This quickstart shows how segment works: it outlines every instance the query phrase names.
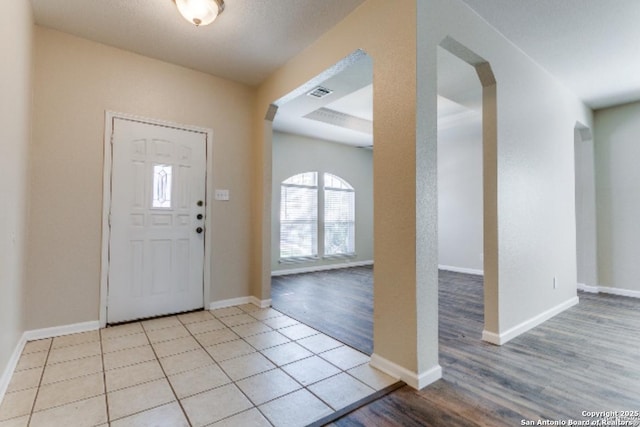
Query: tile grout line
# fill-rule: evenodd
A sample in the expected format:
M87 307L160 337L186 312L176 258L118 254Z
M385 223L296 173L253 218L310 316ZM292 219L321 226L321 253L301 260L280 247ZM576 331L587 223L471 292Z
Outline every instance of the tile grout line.
M49 347L47 350L47 355L45 359L44 364L42 367L42 371L40 376L40 380L38 384L34 398L28 418L27 426L30 425L31 421L34 411L36 402L41 388L45 370L47 365L47 363L52 347L54 338L52 338L50 342Z
M52 337L49 349L38 352L28 353L29 354L43 353L47 351L47 355L45 359L45 363L42 367L42 371L39 383L37 387L32 387L28 389L20 390L24 391L36 388L36 394L30 413L23 416L29 416L29 422L30 424L32 415L36 412L43 412L62 407L66 405L76 403L97 397L100 395L85 397L68 402L55 405L35 412L35 404L42 388L93 375L99 374L101 372L97 372L81 375L76 377L59 380L51 383L43 384L42 382L44 378L45 371L47 367L51 367L68 362L73 362L91 357L96 357L100 355L95 355L74 359L64 361L51 364L47 364L51 352L58 349L71 347L74 345L68 345L56 348L53 348L53 340L58 337ZM27 369L23 369L15 372L21 372ZM28 368L31 369L38 369L37 367L35 368ZM19 418L17 416L11 419Z
M273 370L278 369L291 378L297 383L303 387L305 387L285 372L280 366L270 359L265 355L258 349L245 339L247 337L240 337L243 341L253 348L260 354L276 366L277 367ZM260 405L254 405L254 407L263 417L270 425L275 426L274 424L267 416L260 407L261 406L282 396L277 397L266 402L264 402ZM269 327L274 331L277 331L262 321L264 320L256 319L260 323ZM250 315L249 311L244 313L248 315L255 319L255 317ZM253 403L248 396L246 397ZM271 371L264 371L269 373ZM238 387L243 393L245 393ZM252 378L251 377L246 378ZM255 334L258 335L260 334ZM269 347L272 348L274 347ZM258 375L260 374L255 374Z
M251 403L254 408L259 410L258 408L244 392L236 385L237 381L233 380L213 357L209 353L204 345L200 342L196 336L197 334L192 333L187 326L188 325L210 321L208 320L199 321L188 323L184 323L176 314L175 316L176 318L187 331L192 339L193 338L200 347L200 349L204 350L207 355L220 370L229 378L230 382L226 384L207 390L202 391L189 396L185 397L185 399L193 397L202 394L206 393L209 391L217 389L226 385L233 384L247 399ZM239 338L227 342L237 341L241 340L245 342L250 346L255 349L250 343L246 342L246 340L235 332L232 328L220 320L220 317L217 317L213 314L211 310L202 310L207 312L211 314L212 320L216 320L223 324L225 328L215 329L202 333L212 332L227 329L236 335ZM181 399L177 395L169 379L161 363L160 365L162 370L183 412L187 415L182 405ZM243 412L250 410L246 408L246 410L230 415L215 422L221 421L239 414ZM242 313L232 314L225 316L220 316L223 317L231 317L243 314L249 314L240 308L243 312ZM159 363L160 363L160 358L156 353L153 347L153 343L150 342L151 347ZM179 375L187 372L196 370L202 368L194 368L186 371L175 374L175 375ZM159 341L158 343L173 341L185 337L181 337L170 340L164 341ZM241 356L233 357L226 360L232 360L246 355L239 355ZM196 350L191 350L176 354L183 354L188 353ZM250 378L260 374L254 374L242 379ZM276 368L265 371L263 372L268 372L277 369L277 366ZM155 330L167 329L168 327L165 328L159 328ZM258 322L261 322L261 320L253 318ZM143 325L143 329L146 335L146 330ZM256 349L255 353L259 353L259 350ZM214 344L212 347L219 344ZM188 415L186 420L189 420Z
M146 337L148 341L152 351L160 368L163 372L164 378L168 384L182 412L190 427L194 426L193 425L176 392L170 380L169 379L164 367L160 361L160 358L157 354L152 342L149 338L147 331L141 321L141 326ZM184 327L184 324L180 320L176 314L175 317ZM156 409L154 408L150 408L145 410L146 411L150 409ZM163 406L160 405L156 407ZM145 411L141 411L141 413Z
M298 343L298 340L307 338L312 336L321 335L327 336L326 334L304 323L294 319L300 323L318 332L317 334L314 334L307 337L302 337L298 339L292 339L287 336L287 338L291 339L290 343L291 342L295 343L308 351L312 352L312 355L284 365L278 365L271 359L267 355L263 355L266 357L288 376L301 385L303 389L322 402L335 413L339 412L341 409L335 409L330 403L326 401L320 396L313 392L309 387L310 387L318 383L338 376L338 375L345 374L349 377L355 380L359 383L372 390L374 393L377 392L375 389L349 373L348 369L352 369L363 365L367 363L367 362L362 363L347 369L342 368L336 365L330 361L323 358L320 354L336 349L329 349L322 352L316 352L309 349L305 347ZM304 385L299 382L285 371L282 367L299 361L304 360L311 358L312 357L319 357L331 365L337 368L340 371L337 373L308 385ZM266 404L277 399L290 395L302 389L298 389L263 403L262 405ZM341 342L337 340L341 345L349 348L353 348ZM278 310L270 308L280 313L284 316L291 317L283 313ZM257 319L261 322L269 319ZM271 348L275 348L281 345L270 347ZM359 353L363 353L357 349ZM251 345L250 343L247 344Z
M96 372L65 379L46 384L41 383L43 382L45 371L48 366L54 366L68 362L73 362L91 357L96 357L96 355L59 362L51 364L47 364L52 351L62 348L72 347L74 345L69 345L56 348L53 348L54 336L51 340L50 347L44 364L42 370L41 378L37 388L36 397L35 397L30 416L29 423L31 422L31 416L35 412L41 412L50 410L70 404L75 403L94 398L100 395L85 397L65 403L58 404L38 411L34 411L36 401L42 388L48 386L62 383L80 378L98 374L101 372Z
M245 338L247 337L240 337L248 344L256 349L256 351L262 355L275 365L277 369L283 372L288 377L298 384L301 388L297 389L261 403L260 406L256 405L255 408L273 425L271 422L259 407L279 399L293 394L302 390L305 390L315 396L315 395L312 391L308 390L308 386L306 386L293 377L281 367L294 363L311 358L311 357L318 356L318 354L299 344L296 339L293 339L281 333L278 329L272 328L272 330L279 333L289 339L289 342L276 345L260 350L253 346ZM279 347L290 343L294 343L311 352L311 355L283 365L277 363L261 351ZM276 316L264 319L257 319L249 313L248 314L259 322L270 327L264 321L280 317L290 317L276 309L269 307L269 309L276 311L282 315L280 316ZM311 336L323 334L319 331L318 334L309 335ZM327 378L330 378L339 374L334 375ZM256 334L251 336L256 336L260 334ZM280 328L281 329L285 329L288 327ZM302 322L298 322L299 324L303 324ZM331 409L330 405L326 405ZM307 337L303 337L302 339Z
M319 357L324 360L319 354L299 344L297 339L293 339L283 334L281 334L290 340L289 342L270 347L260 350L255 347L245 339L247 337L241 337L242 340L252 347L256 349L256 351L276 366L277 368L247 377L248 378L275 370L279 370L296 383L302 387L261 403L260 405L254 405L254 408L260 412L269 423L273 424L259 407L261 406L293 394L302 390L305 390L318 399L334 412L337 412L331 405L311 390L308 387L317 383L334 377L343 373L349 374L344 370L328 361L326 362L337 368L340 372L323 379L315 382L307 386L298 381L282 368L284 366L314 357ZM311 353L311 355L286 364L281 365L262 352L262 350L283 346L290 343L294 343L303 348ZM265 320L267 320L283 316L288 316L281 312L272 308L269 308L281 314L281 316L276 316L265 319L257 319L249 313L248 314L259 322L266 325ZM299 323L317 331L319 333L308 336L325 335L325 334L301 322ZM259 333L251 336L261 335ZM298 339L303 339L308 337L302 337ZM271 328L277 332L277 329Z
M252 409L256 409L264 418L268 422L273 426L273 424L262 411L259 407L261 405L255 405L253 402L236 383L243 380L257 376L264 373L273 371L278 370L282 371L286 375L291 378L303 388L305 388L305 386L301 384L282 369L280 366L270 359L254 346L245 339L246 338L239 335L229 326L221 320L221 317L232 317L238 315L246 314L252 317L257 322L264 324L264 321L251 316L250 312L248 312L237 306L242 312L237 314L230 314L232 315L218 317L213 314L211 310L207 310L213 317L215 319L219 321L229 330L238 336L239 340L243 341L256 351L252 353L258 353L274 364L275 368L269 369L265 371L248 376L237 381L230 378L231 382L247 399L252 405ZM199 342L194 334L187 328L190 334L207 353L218 367L228 376L224 370L215 359L211 356L203 345ZM296 390L283 395L267 401L260 404L263 405L277 399L288 395L301 389ZM216 422L222 421L244 412L251 410L249 409L230 415ZM225 360L231 360L239 358L251 354L251 353L230 358ZM205 393L209 390L203 392L194 394L194 396ZM261 335L260 333L251 336ZM273 332L277 330L271 328ZM234 326L243 326L241 324ZM268 331L262 333L267 333L272 331ZM272 346L271 349L278 346ZM218 386L213 389L219 388Z
M301 387L290 392L261 403L263 405L294 393L301 390L306 390L313 396L325 404L331 409L333 409L330 405L308 388L320 382L344 373L349 377L369 388L376 390L356 377L350 374L347 370L340 367L323 358L321 354L335 349L328 349L321 352L314 351L300 344L298 341L304 339L314 336L328 336L322 332L303 323L273 308L267 308L280 314L279 315L265 318L261 318L253 317L252 312L266 310L258 308L258 310L246 311L238 305L239 312L234 314L218 317L213 314L211 310L202 310L210 314L211 319L203 320L198 320L194 322L186 323L176 315L168 317L175 317L180 326L184 328L188 334L184 337L177 337L164 341L160 341L155 344L177 340L183 338L189 337L195 340L199 349L204 350L212 361L214 365L221 369L230 380L233 385L245 396L252 405L251 408L228 416L222 419L215 421L217 422L227 419L254 408L272 425L273 424L260 409L258 405L253 404L252 400L247 396L237 384L240 381L268 372L278 370L282 372ZM254 374L236 381L229 377L226 372L207 350L207 348L198 340L197 335L192 332L187 326L190 325L209 321L212 320L217 320L225 327L202 332L201 334L224 330L229 330L238 340L243 342L255 350L256 353L261 355L274 364L275 368ZM291 341L268 347L261 350L248 341L249 338L272 332L281 333L279 329L273 328L264 322L279 318L277 317L286 317L295 321L316 331L316 333L310 336L293 339L283 334L281 334ZM311 384L307 385L302 384L282 368L285 366L310 358L313 357L319 357L331 365L336 367L339 371L338 373L322 379ZM290 343L294 343L310 352L309 356L281 365L277 363L266 355L263 351ZM221 319L243 314L247 315L253 319L257 323L267 326L270 330L246 336L241 336ZM149 337L149 332L159 330L170 328L172 326L168 326L155 329L149 331L139 322L148 344L144 344L144 346L149 345L154 355L155 362L159 364L165 380L168 382L174 396L187 420L191 424L189 418L174 388L164 367L160 362L161 359ZM133 335L133 332L110 338L103 336L101 328L98 333L103 382L103 386L107 415L107 422L111 423L109 411L107 386L105 356L103 339L116 339ZM49 359L54 346L54 340L52 337L47 350L47 355L40 375L40 379L29 416L29 422L31 422L31 418L34 412L35 405L40 391ZM94 357L95 356L91 355L76 359L62 361L52 365L51 366L66 362ZM162 404L126 416L127 417L148 411L164 405ZM137 348L143 346L135 346L120 349L110 352L113 353L128 350L132 348ZM88 343L74 343L59 348L66 348ZM220 387L213 388L187 397L191 397ZM145 361L121 367L134 366L149 361ZM365 364L365 362L347 369L352 369ZM227 360L231 360L244 356L240 355ZM53 383L53 384L66 381L61 380ZM345 343L338 341L342 347ZM86 374L77 378L86 376L94 374ZM201 368L193 368L185 372ZM215 344L213 346L226 343L226 342ZM152 382L147 380L145 383ZM123 389L130 388L125 386ZM244 324L234 325L241 326ZM349 345L345 347L351 348ZM185 352L177 354L184 354Z
M263 413L259 410L258 406L254 404L252 400L247 396L241 388L237 386L236 381L232 379L213 357L209 353L206 349L198 340L192 332L186 326L182 321L182 320L178 318L190 335L200 346L207 354L218 368L231 380L231 384L233 384L252 405L251 409L255 409L259 411L268 422L273 426L273 425ZM213 319L217 320L221 323L228 329L242 340L253 348L250 343L246 342L243 337L241 337L227 325L214 315L211 310L204 310L209 312ZM246 408L246 410L235 413L214 422L214 423L225 420L242 413L251 410ZM197 393L192 396L204 393L211 390L208 390L201 393ZM240 310L245 314L249 314L241 309ZM218 386L213 389L219 388ZM212 425L212 423L208 425Z
M107 425L111 425L110 424L109 399L107 390L106 369L104 361L104 351L102 339L102 327L99 331L99 335L101 355L101 359L103 379L103 386L105 397L105 403L107 420Z
M298 322L316 331L318 333L296 339L292 339L290 336L282 335L290 339L289 343L285 343L267 348L276 348L290 343L294 343L303 348L311 353L311 356L306 357L283 365L278 364L272 359L261 351L256 348L256 350L270 361L281 371L302 387L300 388L264 402L259 406L261 406L276 400L290 395L301 390L305 390L325 404L329 408L335 412L337 411L327 402L308 388L308 387L317 383L344 373L348 374L346 371L328 361L325 361L340 370L340 372L318 381L312 384L304 385L294 378L281 367L284 366L314 357L320 357L323 361L325 359L321 357L319 353L314 352L299 344L297 340L319 335L325 335L325 334L301 322ZM265 319L255 319L265 325L266 325L263 321L279 317L280 315ZM283 316L288 316L278 310L271 308L273 310L278 312ZM262 412L258 406L255 406L263 415L267 419L266 415ZM251 346L251 344L242 337L241 338ZM271 328L275 331L278 330Z

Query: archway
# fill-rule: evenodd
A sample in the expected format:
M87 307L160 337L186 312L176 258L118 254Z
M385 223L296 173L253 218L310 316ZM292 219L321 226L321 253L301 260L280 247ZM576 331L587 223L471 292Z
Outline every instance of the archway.
M479 56L457 41L450 37L446 37L440 44L442 48L474 68L482 87L482 136L483 222L483 258L484 288L484 329L482 333L482 340L498 345L502 344L499 335L499 290L497 201L497 83L489 62Z
M271 173L265 178L270 179L270 214L269 275L270 296L273 307L365 353L371 354L373 350L372 276L373 250L373 60L361 50L357 50L329 69L272 103L268 111L266 135L270 140Z

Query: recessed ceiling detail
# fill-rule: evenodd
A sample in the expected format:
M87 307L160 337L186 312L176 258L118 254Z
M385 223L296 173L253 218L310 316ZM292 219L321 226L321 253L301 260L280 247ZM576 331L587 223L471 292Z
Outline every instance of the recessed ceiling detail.
M323 140L341 143L356 147L373 145L372 121L373 117L373 63L371 58L362 51L356 51L348 57L350 61L343 61L330 68L331 72L321 72L322 79L315 78L279 100L287 100L278 104L278 110L273 122L273 131L300 135ZM331 95L320 98L306 95L319 87L332 91Z
M320 108L302 117L309 119L318 121L329 124L372 135L373 133L373 125L372 121L367 120L348 114L325 108Z

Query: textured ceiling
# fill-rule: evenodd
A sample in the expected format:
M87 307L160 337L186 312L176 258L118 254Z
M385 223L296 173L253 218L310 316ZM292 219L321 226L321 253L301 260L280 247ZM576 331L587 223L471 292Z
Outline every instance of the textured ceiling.
M364 0L226 0L226 9L212 25L197 28L184 20L179 14L172 0L31 0L37 24L85 38L229 79L253 85L257 84L354 10Z
M239 82L256 85L353 11L365 0L226 0L225 12L210 26L195 28L179 15L172 0L31 0L37 24ZM489 23L593 108L602 108L640 99L640 0L463 0ZM319 103L304 96L281 106L274 124L275 129L359 145L372 145L372 139L369 133L303 117L322 108L368 120L372 110L371 64L365 62L325 82L337 91ZM457 64L455 59L439 49L439 94L462 107L473 110L479 109L479 85L472 69ZM442 100L440 116L453 114Z
M487 21L594 109L640 100L640 0L463 0Z

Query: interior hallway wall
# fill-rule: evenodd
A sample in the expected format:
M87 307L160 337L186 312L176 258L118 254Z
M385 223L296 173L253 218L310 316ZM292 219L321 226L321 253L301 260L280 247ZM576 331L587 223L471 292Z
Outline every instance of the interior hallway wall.
M272 271L284 270L373 260L373 150L363 149L334 142L321 140L304 136L278 132L273 133L272 227L272 263ZM282 181L296 174L315 170L320 173L331 173L344 179L355 188L355 237L356 257L336 258L290 264L279 263L280 207L280 185Z
M0 16L0 51L3 55L0 70L0 379L25 328L23 319L24 275L28 210L28 194L29 190L28 177L30 134L30 119L32 84L31 85L33 24L30 1L13 1L3 3L3 10Z
M251 109L255 93L250 87L38 26L35 37L34 121L30 200L32 211L28 252L28 330L98 320L101 264L101 246L104 119L107 110L213 129L212 173L215 188L230 189L230 202L213 201L210 188L207 199L211 205L213 230L207 230L212 245L211 298L215 301L249 295L251 181L249 171L251 167Z
M480 112L470 112L438 126L438 231L439 263L442 268L451 268L481 274L483 270L483 189L482 158L482 118Z
M639 260L640 248L640 228L638 224L640 212L640 102L595 111L594 139L595 143L598 253L599 287L614 288L633 292L635 296L640 296L640 264Z
M436 127L433 119L436 115L437 73L436 55L438 46L447 36L489 62L497 83L495 97L498 117L491 117L497 124L497 160L495 194L489 194L496 199L497 235L489 236L485 229L484 240L496 238L497 252L490 255L485 249L485 307L487 295L498 307L496 318L485 316L487 337L503 342L525 331L537 322L577 303L577 293L574 173L574 128L576 121L592 127L592 112L576 97L460 0L418 0L418 73L421 84L418 95L418 139L429 147L436 144ZM490 289L487 285L487 262L496 266L497 288ZM554 276L558 286L554 290Z

